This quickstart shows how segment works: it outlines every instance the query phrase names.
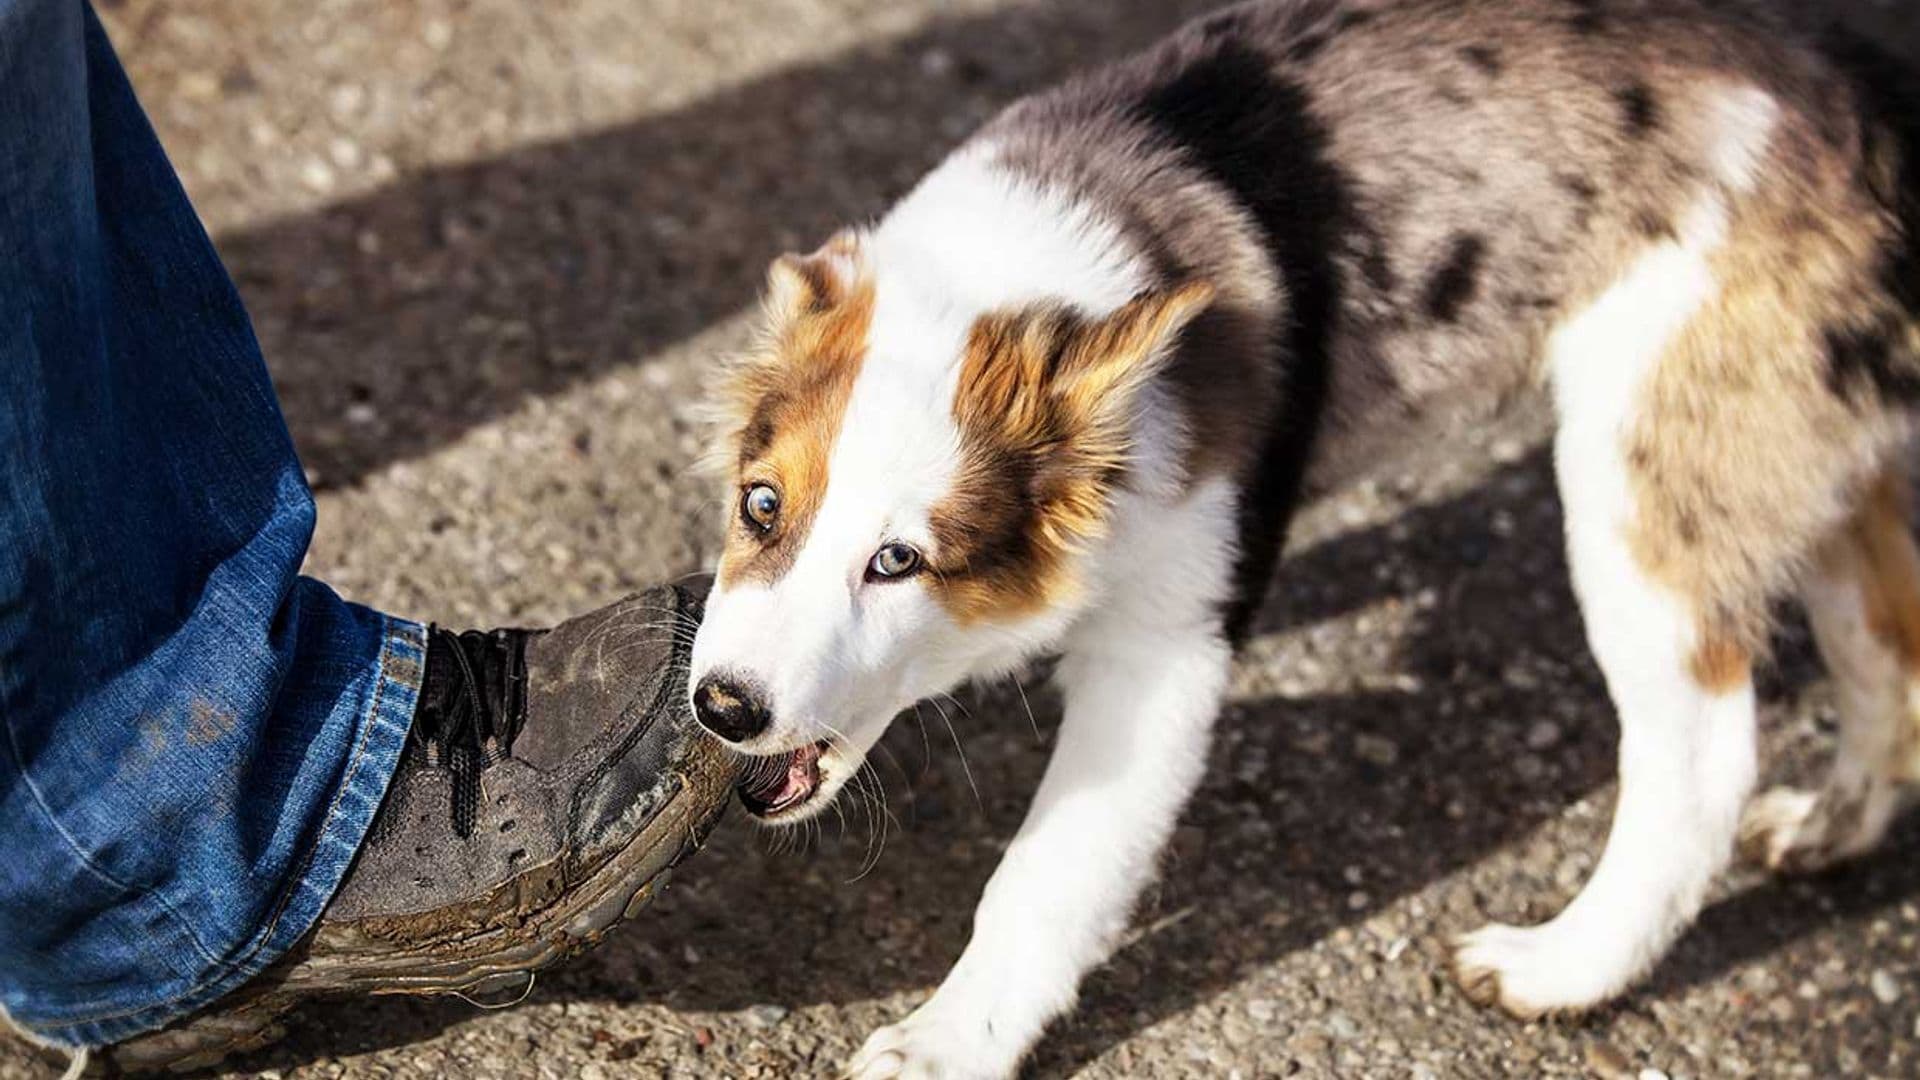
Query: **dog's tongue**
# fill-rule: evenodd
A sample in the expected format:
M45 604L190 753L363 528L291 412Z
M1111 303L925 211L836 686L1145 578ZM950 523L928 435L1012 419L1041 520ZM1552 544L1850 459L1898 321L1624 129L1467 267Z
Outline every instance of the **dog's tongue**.
M811 792L818 782L817 763L822 750L816 743L785 754L757 759L746 771L738 785L742 798L755 808L762 810L777 810L798 801Z
M795 751L789 755L784 776L784 782L778 794L772 801L773 805L782 806L809 793L816 782L815 765L820 755L819 747L810 745Z

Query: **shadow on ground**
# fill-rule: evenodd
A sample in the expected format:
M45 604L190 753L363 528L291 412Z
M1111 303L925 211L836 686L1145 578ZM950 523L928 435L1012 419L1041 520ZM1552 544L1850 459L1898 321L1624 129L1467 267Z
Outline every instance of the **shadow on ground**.
M1019 92L1143 43L1204 3L1133 0L1096 9L1053 0L989 16L941 21L917 34L770 75L682 108L604 132L523 148L499 157L411 174L382 190L305 216L222 235L217 243L248 302L303 458L321 488L347 484L388 462L415 457L471 427L617 365L632 364L752 303L768 261L784 249L811 248L840 226L877 215L961 138ZM372 406L373 424L345 422L355 405Z

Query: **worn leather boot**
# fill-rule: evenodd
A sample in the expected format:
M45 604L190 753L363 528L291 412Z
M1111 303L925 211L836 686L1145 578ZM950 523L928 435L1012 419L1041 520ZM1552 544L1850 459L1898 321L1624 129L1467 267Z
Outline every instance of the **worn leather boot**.
M533 972L590 946L656 894L676 864L699 847L729 801L737 771L735 757L693 723L686 704L687 656L709 582L701 579L647 591L547 631L431 631L422 690L406 752L356 860L321 919L302 944L248 985L206 1011L92 1056L101 1072L196 1069L278 1038L280 1015L306 998L349 993L457 994L498 997L525 990Z

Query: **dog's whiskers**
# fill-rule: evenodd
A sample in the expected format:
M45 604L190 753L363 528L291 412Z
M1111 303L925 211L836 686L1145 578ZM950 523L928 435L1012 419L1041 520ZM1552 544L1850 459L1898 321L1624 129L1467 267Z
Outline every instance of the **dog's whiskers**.
M958 753L962 769L974 797L977 807L984 815L985 809L984 804L972 772L963 746L949 716L937 698L928 698L928 702L934 706L947 728Z

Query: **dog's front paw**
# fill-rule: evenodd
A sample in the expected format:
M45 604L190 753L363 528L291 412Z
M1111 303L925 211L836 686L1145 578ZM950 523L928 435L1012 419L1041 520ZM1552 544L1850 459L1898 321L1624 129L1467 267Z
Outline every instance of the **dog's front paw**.
M1522 1020L1583 1011L1611 997L1623 981L1604 959L1591 955L1592 950L1561 926L1551 923L1526 929L1495 923L1455 938L1451 944L1450 965L1454 980L1469 999L1482 1006L1496 1006Z
M1018 1050L1009 1053L997 1045L986 1026L957 1022L929 1002L904 1020L875 1031L850 1061L843 1075L849 1080L994 1080L1011 1075L1018 1062Z

